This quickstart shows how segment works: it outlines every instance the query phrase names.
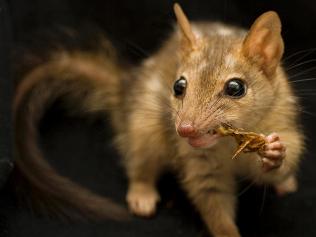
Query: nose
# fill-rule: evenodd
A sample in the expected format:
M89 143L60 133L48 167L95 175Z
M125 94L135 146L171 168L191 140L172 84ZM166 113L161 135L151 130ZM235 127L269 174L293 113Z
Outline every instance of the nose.
M193 137L197 135L197 131L191 123L186 122L182 122L178 127L177 130L178 134L182 137Z

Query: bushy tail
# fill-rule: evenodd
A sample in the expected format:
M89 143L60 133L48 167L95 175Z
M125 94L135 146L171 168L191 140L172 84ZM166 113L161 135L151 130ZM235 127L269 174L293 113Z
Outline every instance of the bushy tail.
M45 63L38 66L26 75L24 79L19 85L17 89L13 107L15 132L15 141L16 163L18 173L23 183L27 186L28 194L39 201L39 205L48 211L58 215L74 216L91 219L114 219L119 220L128 218L127 211L107 198L100 196L72 181L69 178L61 176L44 158L38 144L38 125L46 110L56 99L64 97L66 101L77 103L78 108L89 111L113 109L118 106L120 95L119 89L120 77L120 72L113 58L101 57L89 54L75 52L71 53L60 52Z

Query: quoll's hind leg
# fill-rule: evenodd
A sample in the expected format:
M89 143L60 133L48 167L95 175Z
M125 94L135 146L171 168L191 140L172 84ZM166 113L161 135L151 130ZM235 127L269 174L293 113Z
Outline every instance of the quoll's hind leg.
M203 219L209 230L213 235L215 237L240 237L238 229L234 221L234 214L235 198L233 194L230 194L219 191L214 190L209 192L205 191L199 195L201 197L196 197L194 201L198 209L201 214Z
M183 178L183 185L189 196L201 215L210 233L215 237L240 237L238 229L234 221L235 215L235 205L236 201L234 189L234 183L233 178L225 175L225 173L217 173L213 174L212 171L207 172L207 163L204 165L202 161L200 164L194 164L192 165L188 164L188 168L184 171ZM199 162L196 159L194 163Z
M190 196L201 215L210 232L215 237L240 237L238 229L234 221L235 213L235 198L234 193L229 192L225 191L220 188L211 187L207 188L201 188L199 189L195 188L195 190L191 188L186 188Z

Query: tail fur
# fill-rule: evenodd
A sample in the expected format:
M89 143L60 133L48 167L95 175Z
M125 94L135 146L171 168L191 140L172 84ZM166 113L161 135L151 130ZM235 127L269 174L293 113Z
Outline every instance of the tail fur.
M100 196L74 182L66 177L61 176L44 158L38 144L38 125L46 110L57 98L64 97L68 102L76 101L76 103L81 102L79 107L86 111L93 111L108 110L119 106L120 90L120 71L113 57L102 57L91 54L76 52L68 53L64 52L60 52L43 64L38 66L27 74L16 90L15 98L13 108L14 115L16 164L19 175L22 179L23 183L28 186L28 195L35 199L39 200L40 206L52 213L64 216L78 217L86 219L111 219L120 220L128 218L127 211L122 207L108 199Z

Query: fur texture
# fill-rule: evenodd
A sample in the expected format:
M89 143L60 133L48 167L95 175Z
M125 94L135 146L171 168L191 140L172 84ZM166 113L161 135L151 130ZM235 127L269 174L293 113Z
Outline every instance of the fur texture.
M131 211L142 216L148 216L154 213L156 204L160 199L155 187L155 183L161 172L166 168L172 169L177 173L184 188L201 214L211 233L215 236L239 236L238 229L234 223L236 196L236 175L245 176L259 184L269 184L288 192L295 190L295 174L303 148L303 137L298 127L298 109L297 101L282 69L279 60L283 52L283 46L278 18L274 13L268 13L257 20L249 34L242 30L215 23L211 24L206 23L192 24L192 30L195 34L194 47L186 41L190 38L182 35L184 31L176 32L158 53L143 63L137 74L139 78L125 101L128 104L126 126L123 133L119 133L117 140L124 159L130 184L127 199ZM206 134L209 130L224 122L251 131L268 135L276 131L288 153L280 167L267 171L264 167L266 159L254 153L243 154L238 160L230 160L236 145L233 138L222 138L208 149L198 149L188 145L188 138L181 138L176 131L182 123L191 124L199 134ZM222 94L226 82L232 78L241 78L247 82L247 94L239 99L229 98ZM177 99L172 92L173 85L180 76L185 76L187 83L185 95ZM253 30L261 32L265 30L263 44L255 45L257 39ZM257 28L257 24L263 20L271 22L268 28ZM266 48L272 57L267 57ZM255 48L248 48L249 44ZM284 159L280 154L280 160Z
M19 196L31 197L32 202L43 211L48 211L59 216L69 216L86 219L101 219L105 218L116 219L123 219L128 217L127 212L116 204L84 188L65 177L60 176L57 171L52 168L44 158L38 144L38 129L39 123L45 112L57 99L62 99L70 109L82 113L88 113L112 110L119 105L120 92L118 84L121 70L117 66L115 57L108 45L108 52L101 57L96 54L92 54L73 52L59 52L52 56L50 60L38 66L27 74L16 90L13 110L14 114L16 163L17 164L16 175L20 180L20 185L17 185L17 191L21 192ZM113 113L113 121L115 116Z
M303 137L298 126L298 104L280 63L283 51L283 42L280 34L281 24L276 14L269 12L259 18L248 33L243 30L217 23L195 23L190 25L185 21L185 29L176 30L157 53L153 55L132 71L121 73L110 58L103 61L81 55L69 55L64 59L53 60L31 72L18 88L15 103L16 142L18 158L17 164L22 173L33 185L43 193L57 201L70 197L64 204L90 211L100 208L99 217L106 216L106 202L102 199L61 177L44 162L36 145L36 126L42 114L53 99L60 96L76 97L88 92L81 106L87 110L103 110L114 105L117 109L111 111L113 125L116 131L116 143L123 159L129 181L127 200L130 210L137 215L148 216L154 214L159 195L155 185L160 174L166 169L171 169L177 174L181 183L204 220L210 232L217 237L222 236L239 237L239 232L234 222L236 198L236 176L245 176L259 184L268 184L286 192L295 191L295 175L304 146ZM253 153L244 154L237 160L230 160L236 145L234 139L229 137L221 138L205 149L194 148L188 142L191 138L180 137L176 131L185 123L194 127L197 134L208 136L209 131L222 123L230 123L236 127L267 135L277 131L277 137L266 136L271 140L271 147L278 147L274 153L279 165L275 167L271 149L261 155ZM237 99L227 97L223 93L226 82L232 78L239 78L245 81L248 90L244 97ZM184 95L180 98L174 96L173 87L175 82L181 75L187 79L187 87ZM86 206L85 198L92 197L99 201L92 207ZM285 158L279 151L284 145L287 150ZM185 16L178 10L182 22ZM262 164L267 165L272 169L263 169ZM75 191L77 198L72 197Z

